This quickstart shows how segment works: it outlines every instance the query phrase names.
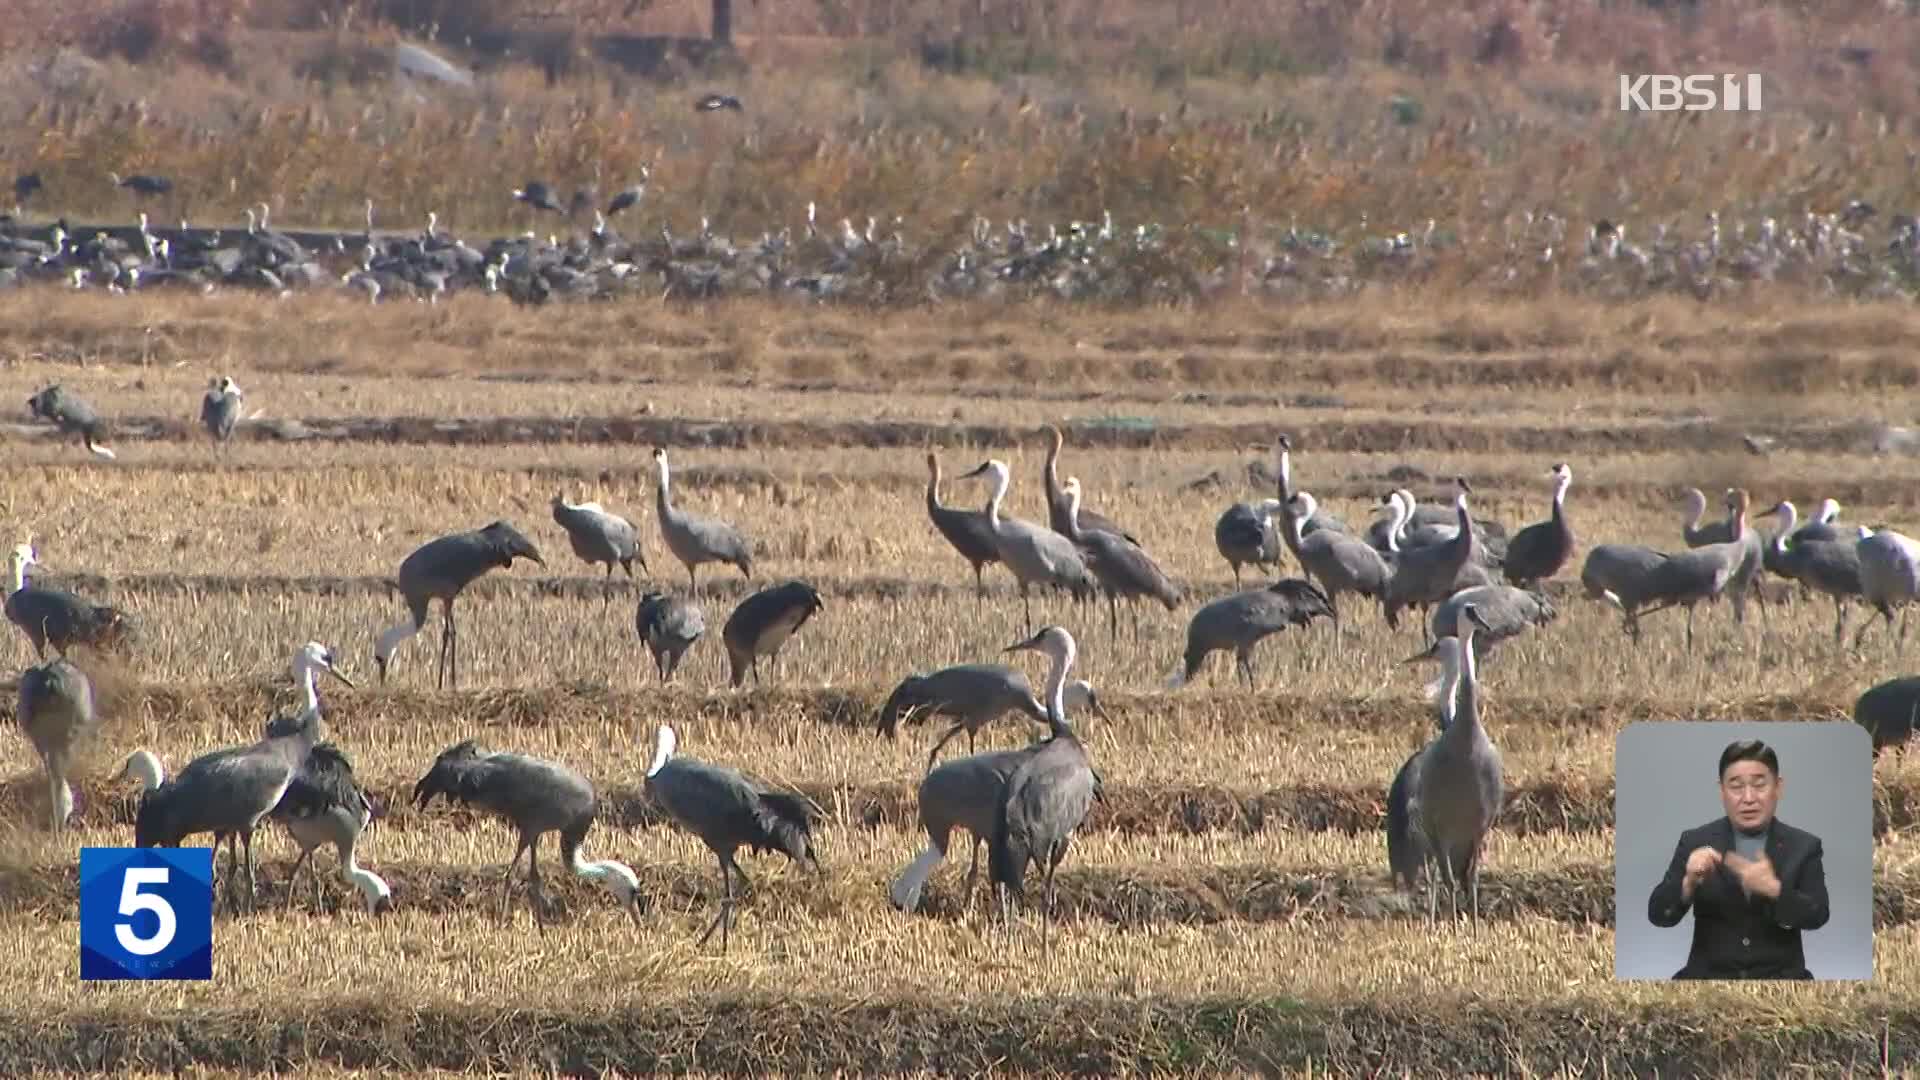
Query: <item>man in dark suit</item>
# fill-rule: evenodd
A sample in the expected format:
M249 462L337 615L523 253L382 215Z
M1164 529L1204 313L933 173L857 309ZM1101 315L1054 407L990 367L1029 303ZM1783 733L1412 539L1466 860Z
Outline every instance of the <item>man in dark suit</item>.
M1675 979L1811 979L1802 948L1801 931L1817 930L1829 920L1829 906L1819 838L1774 817L1783 784L1776 752L1760 740L1732 742L1720 756L1719 785L1726 817L1682 833L1669 868L1650 896L1648 917L1655 926L1675 927L1691 907L1695 915L1690 957Z

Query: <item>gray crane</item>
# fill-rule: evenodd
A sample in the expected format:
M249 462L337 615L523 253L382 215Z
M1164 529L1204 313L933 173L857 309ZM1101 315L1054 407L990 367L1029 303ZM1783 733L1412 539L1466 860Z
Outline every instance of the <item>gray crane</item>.
M1065 709L1064 689L1077 649L1072 635L1061 626L1047 626L1027 640L1008 647L1007 651L1037 651L1049 656L1053 664L1047 682L1047 703L1051 737L1037 747L1008 777L1005 792L997 810L989 850L989 877L1000 893L1003 915L1015 898L1024 899L1023 881L1028 864L1037 860L1043 873L1044 899L1042 946L1046 950L1054 902L1054 878L1072 836L1100 795L1101 783L1085 747L1070 726Z
M1258 642L1291 626L1308 627L1317 616L1338 620L1327 594L1312 583L1298 578L1286 578L1262 588L1245 591L1212 601L1199 609L1188 623L1183 669L1168 682L1175 689L1192 680L1212 652L1232 648L1236 657L1236 673L1245 678L1250 689L1255 684L1251 652ZM1321 535L1342 535L1325 530Z
M324 723L318 705L316 678L322 672L347 681L334 667L332 650L312 641L295 652L294 669L308 704L292 716L275 722L262 739L248 746L219 749L198 756L169 781L158 758L144 748L129 755L118 774L141 777L144 789L135 817L135 847L177 846L184 837L212 831L216 849L224 837L230 850L228 893L237 891L240 861L234 846L236 838L244 849L246 886L250 902L257 894L251 843L254 832L275 808L305 767L312 747L323 739Z
M91 681L82 670L63 658L24 671L19 681L17 719L42 762L49 784L52 830L63 831L74 810L74 798L69 782L69 771L77 752L96 735L99 725Z
M301 850L288 879L287 907L291 907L299 872L319 847L331 845L336 849L342 879L359 891L370 914L378 915L392 911L392 890L381 876L358 865L356 848L359 838L372 817L372 804L353 776L351 762L339 748L328 741L312 746L306 762L269 816L284 827ZM320 895L320 875L313 871L317 903Z
M1336 643L1344 649L1337 603L1341 593L1352 592L1376 601L1382 597L1392 570L1386 558L1363 541L1344 532L1323 528L1309 535L1302 535L1302 523L1314 517L1318 504L1310 492L1295 492L1282 519L1282 536L1304 571L1316 581L1324 595L1329 616L1335 627Z
M1600 544L1590 549L1583 565L1581 579L1584 591L1591 599L1604 601L1622 612L1625 630L1636 642L1639 638L1639 614L1644 610L1657 610L1653 593L1656 573L1672 556L1643 545L1619 544Z
M1699 519L1705 512L1706 498L1698 488L1688 488L1683 496L1686 516L1682 529L1682 538L1690 548L1737 541L1743 545L1742 560L1724 591L1730 598L1736 623L1744 623L1746 600L1750 593L1760 602L1765 616L1765 592L1756 588L1761 571L1769 566L1768 543L1751 521L1736 534L1731 514L1722 521L1699 526Z
M108 176L111 183L120 188L131 191L137 195L147 197L169 194L174 186L169 178L150 174L133 174L123 178L119 174L109 171Z
M1554 604L1542 593L1509 585L1496 584L1470 587L1454 593L1435 608L1429 621L1429 629L1435 640L1435 647L1413 660L1437 657L1440 641L1452 639L1458 624L1458 611L1464 604L1472 603L1480 613L1485 627L1475 636L1476 660L1487 660L1499 644L1532 628L1545 626L1557 618L1558 612Z
M606 209L605 216L611 218L636 205L643 199L650 176L650 171L643 165L640 169L640 180L613 196Z
M1440 543L1401 550L1383 590L1383 608L1389 627L1397 627L1398 611L1405 606L1439 603L1463 585L1462 571L1475 563L1477 544L1468 503L1471 488L1464 476L1456 479L1458 490L1454 503L1457 521L1454 535Z
M1872 741L1872 753L1877 758L1883 750L1890 748L1904 748L1911 738L1920 719L1920 676L1906 676L1885 681L1865 691L1857 700L1853 710L1853 720L1868 731Z
M436 795L488 811L517 830L517 847L506 869L507 890L503 895L503 917L510 906L513 872L522 852L527 855L529 905L537 925L545 932L540 908L552 905L539 882L536 847L542 834L558 832L560 863L581 879L596 882L609 891L638 927L639 881L630 866L614 860L585 861L582 853L584 840L596 818L597 802L594 787L582 774L562 764L526 754L482 749L476 739L469 739L443 750L413 789L413 803L424 810Z
M612 590L611 576L617 563L623 568L630 581L634 579L633 564L637 559L643 571L650 572L639 544L635 526L627 519L609 512L596 501L572 505L556 494L551 501L552 518L567 532L574 554L588 565L604 563L606 568L606 592L602 604L610 601Z
M960 478L987 477L992 486L985 510L1001 559L1018 581L1027 628L1031 629L1030 588L1035 583L1064 587L1082 600L1089 595L1094 583L1078 547L1066 535L1019 519L1001 516L1001 507L1010 483L1010 472L1006 463L991 458Z
M1474 604L1461 606L1456 631L1460 656L1455 712L1447 727L1416 756L1407 779L1407 813L1412 833L1417 834L1436 885L1445 884L1455 917L1459 911L1459 890L1464 886L1474 919L1479 917L1478 874L1485 840L1503 806L1504 788L1501 756L1482 725L1472 636L1484 624ZM1437 919L1438 888L1429 888L1429 919Z
M1293 496L1291 466L1291 440L1289 434L1281 433L1276 437L1275 446L1277 461L1276 479L1277 495L1284 506ZM1350 531L1343 521L1317 506L1301 525L1301 536L1309 536L1324 529L1345 534Z
M1068 505L1065 491L1059 480L1057 464L1063 445L1063 434L1057 426L1049 425L1047 429L1050 441L1043 468L1043 486L1049 510L1049 527L1055 532L1065 536L1068 532ZM1104 531L1136 543L1137 539L1109 518L1084 505L1079 513L1082 526L1091 531Z
M1764 568L1775 575L1799 584L1803 593L1810 589L1810 584L1801 580L1797 568L1789 564L1787 553L1791 546L1802 541L1837 542L1852 542L1856 536L1850 532L1844 535L1830 523L1831 518L1837 517L1839 510L1838 502L1830 498L1823 500L1819 517L1804 525L1798 524L1797 509L1791 501L1781 500L1766 512L1777 515L1782 524L1764 544L1763 560Z
M1730 489L1727 494L1730 537L1727 541L1707 544L1671 555L1653 566L1645 583L1644 598L1659 605L1653 610L1679 605L1687 609L1687 648L1692 651L1694 613L1700 601L1716 599L1739 581L1739 575L1752 558L1752 549L1747 539L1749 497L1745 489Z
M1772 542L1780 566L1793 578L1816 591L1827 594L1834 600L1836 617L1834 635L1836 646L1844 640L1845 609L1849 599L1864 595L1863 575L1857 536L1833 540L1790 538L1793 511L1790 504L1781 502L1771 509L1783 524Z
M1257 503L1240 502L1229 506L1217 519L1214 532L1216 548L1229 563L1233 573L1236 589L1241 583L1241 565L1247 564L1269 569L1276 568L1280 560L1282 543L1271 519L1285 504L1278 498L1261 500Z
M1576 537L1566 515L1565 499L1573 478L1570 466L1558 462L1550 471L1554 483L1550 519L1521 528L1509 541L1502 565L1506 579L1510 584L1529 589L1554 576L1569 562L1576 547Z
M127 614L111 606L93 604L66 591L29 585L26 569L39 561L31 544L20 544L11 552L12 587L3 604L6 617L26 634L42 660L50 643L63 658L71 646L81 645L112 652L125 652L135 636L134 622Z
M1169 611L1176 610L1180 597L1179 589L1149 555L1135 542L1110 532L1086 529L1079 518L1082 490L1078 477L1069 476L1063 488L1068 504L1067 537L1080 547L1087 566L1109 599L1110 641L1117 638L1117 605L1120 598L1125 597L1133 611L1134 638L1138 639L1139 626L1136 602L1139 597L1148 597L1159 602Z
M724 521L691 513L675 507L671 500L670 471L665 450L657 447L653 452L657 475L656 507L664 541L669 550L687 569L691 591L697 595L696 567L704 563L719 562L736 566L750 580L752 576L752 543L738 528Z
M527 181L522 187L514 189L511 194L514 200L522 202L537 210L544 210L559 214L565 214L564 210L554 197L547 184L540 181Z
M657 590L650 590L643 595L636 613L636 630L655 662L657 673L663 683L671 680L683 656L705 632L703 613L692 600L669 597Z
M1378 550L1388 551L1388 537L1395 538L1400 549L1432 545L1452 539L1457 533L1457 512L1452 505L1422 505L1408 488L1399 488L1389 493L1383 502L1390 515L1385 521L1377 520L1368 528L1367 541ZM1501 567L1508 540L1504 526L1491 519L1475 517L1473 523L1477 562L1493 570ZM1396 517L1392 512L1395 505L1403 506L1404 512Z
M769 790L734 769L676 756L677 738L670 725L658 727L654 759L645 777L645 788L669 818L700 840L716 856L722 871L724 896L719 913L695 945L700 948L719 928L724 952L727 948L735 904L734 877L746 888L749 881L735 859L742 846L756 852L781 853L819 873L821 868L810 834L819 810L801 796Z
M1863 526L1862 534L1855 547L1860 569L1863 600L1874 609L1855 633L1855 649L1859 647L1876 614L1886 619L1889 637L1894 633L1893 611L1902 609L1897 641L1903 645L1907 631L1907 605L1920 598L1920 542L1891 529L1867 530Z
M51 384L26 400L30 415L53 423L62 434L78 435L86 449L97 456L110 460L115 459L116 453L100 441L106 434L106 424L90 405L58 384Z
M945 506L939 500L941 469L936 454L929 452L926 459L930 477L926 489L926 505L928 516L937 530L957 552L972 565L976 577L977 601L985 595L983 572L984 566L1001 562L990 521L984 511Z
M876 716L877 731L891 739L897 736L898 725L938 715L955 721L928 752L928 772L947 742L965 730L970 754L974 750L977 731L1010 712L1019 712L1035 722L1047 723L1047 713L1022 672L1001 664L962 664L943 668L924 675L909 675L896 686ZM1073 709L1090 708L1104 719L1109 719L1091 684L1083 680L1071 680L1065 691L1068 706Z
M724 624L722 640L729 658L732 688L740 688L751 670L757 686L759 681L757 663L759 656L775 658L785 642L823 608L821 597L813 587L804 581L792 580L757 591L737 605Z
M1406 757L1390 785L1387 797L1385 826L1390 874L1396 887L1408 892L1413 892L1426 877L1427 854L1423 836L1414 830L1408 810L1409 784L1415 765L1424 749L1424 744ZM1452 721L1461 667L1459 640L1451 635L1436 640L1432 653L1442 664L1442 674L1438 682L1425 689L1435 706L1435 720L1440 731L1444 732Z
M439 599L442 605L443 629L435 686L448 682L457 689L457 633L452 607L459 594L473 581L493 568L510 568L517 557L546 565L535 546L505 520L498 520L480 529L447 535L423 544L402 561L395 581L408 606L409 617L384 631L376 641L375 658L381 682L385 682L391 657L398 646L424 630L431 600Z
M890 885L889 898L895 908L909 915L918 910L925 885L948 854L954 829L963 828L970 836L971 861L962 892L962 905L970 898L978 870L980 846L990 840L1008 779L1044 742L1027 747L975 754L951 761L929 771L919 786L917 800L919 820L930 842Z
M211 388L203 397L200 415L201 424L214 442L216 450L228 444L240 418L243 404L243 392L231 377L223 376L212 383Z

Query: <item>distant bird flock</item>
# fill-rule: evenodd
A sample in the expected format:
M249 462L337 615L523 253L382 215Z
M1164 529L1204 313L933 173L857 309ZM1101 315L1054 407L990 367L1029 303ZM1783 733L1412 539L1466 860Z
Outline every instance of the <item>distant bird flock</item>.
M830 226L812 201L788 225L741 237L703 216L694 226L642 225L653 172L644 166L610 199L594 183L567 193L537 178L500 192L498 206L524 218L522 231L474 245L442 227L440 210L427 211L423 228L376 229L376 203L365 201L363 231L278 231L270 226L270 202L247 208L245 228L170 225L148 216L171 205L174 181L150 174L105 177L139 212L135 228L80 227L51 214L26 215L60 198L35 171L14 179L15 212L0 216L0 289L37 283L114 293L169 289L198 294L237 289L278 296L331 291L374 302L435 301L451 292L480 290L529 304L640 295L698 298L746 295L860 302L1037 296L1056 299L1121 301L1255 289L1274 295L1342 295L1378 279L1420 274L1464 249L1501 261L1494 287L1521 287L1544 280L1609 296L1671 293L1703 298L1753 282L1783 282L1854 297L1910 297L1920 272L1920 228L1912 214L1892 214L1876 227L1876 208L1856 199L1837 211L1723 225L1717 211L1696 224L1655 222L1641 242L1629 242L1627 223L1601 219L1570 234L1568 219L1550 210L1528 211L1475 237L1430 220L1410 230L1343 238L1295 224L1269 234L1242 235L1203 224L1116 223L1112 215L1052 224L976 217L962 239L936 241L897 214L849 214ZM695 107L714 114L743 110L738 98L714 92Z
M1044 524L1010 515L1011 468L991 457L957 477L978 482L979 510L942 502L940 459L929 452L925 507L931 529L971 570L983 605L985 568L1002 565L1017 583L1026 636L1003 651L1040 653L1050 668L1038 694L1021 670L985 659L902 676L874 720L888 738L929 717L948 721L928 752L918 805L927 845L888 887L893 905L912 913L960 829L970 836L969 894L986 844L989 882L1008 911L1032 867L1040 877L1043 949L1049 941L1055 877L1073 834L1101 798L1102 777L1072 718L1084 710L1107 716L1092 684L1070 676L1083 643L1058 622L1034 627L1034 601L1107 599L1107 640L1119 637L1119 604L1195 605L1169 688L1193 682L1216 651L1233 654L1232 680L1257 685L1254 656L1263 639L1325 619L1340 649L1363 600L1392 628L1410 610L1441 679L1428 688L1438 731L1392 778L1386 812L1387 869L1399 889L1426 889L1428 913L1480 914L1479 869L1506 793L1499 749L1484 719L1478 672L1503 644L1553 623L1558 611L1539 588L1572 566L1578 546L1567 503L1576 477L1566 462L1543 470L1544 519L1516 531L1472 513L1472 483L1455 477L1448 504L1424 505L1406 488L1381 494L1378 522L1362 531L1333 516L1295 482L1292 439L1276 436L1274 496L1227 506L1214 524L1215 547L1235 576L1234 592L1209 598L1184 595L1127 528L1091 507L1078 477L1059 478L1064 435L1052 427L1040 482L1048 513ZM252 843L262 825L277 822L301 848L296 873L318 849L334 848L341 876L376 914L405 901L361 861L360 841L373 809L342 748L326 740L319 676L351 684L331 647L310 641L292 655L303 707L267 720L256 743L207 751L170 774L154 753L134 749L120 771L144 785L132 837L137 845L174 845L202 833L229 850L226 891L235 909L257 898ZM1841 642L1849 602L1869 609L1852 636L1857 648L1877 620L1904 641L1907 606L1920 595L1920 543L1892 530L1840 525L1831 499L1804 525L1790 502L1768 509L1780 527L1768 535L1754 525L1748 491L1724 492L1725 519L1701 523L1709 500L1696 490L1684 498L1678 549L1609 542L1589 547L1579 573L1584 594L1620 612L1628 636L1653 612L1684 607L1689 651L1697 606L1725 599L1741 622L1767 573L1832 598ZM567 765L467 740L442 751L413 789L414 803L458 802L499 817L518 834L507 877L525 854L529 902L543 931L552 911L539 872L541 837L556 833L561 868L602 886L636 922L643 897L630 865L584 854L598 804L592 783ZM5 611L44 662L20 678L18 720L46 768L52 827L64 828L75 807L68 773L77 752L99 733L98 705L86 673L65 658L72 647L123 653L137 646L137 627L126 613L29 580L39 554L25 542L14 549ZM683 754L678 732L657 727L644 787L668 819L706 844L720 866L721 906L703 936L728 944L743 873L739 851L778 853L818 872L814 830L822 811L802 797ZM439 602L442 624L435 685L458 688L457 599L478 577L522 560L546 566L538 546L509 520L426 541L402 561L390 583L406 616L374 637L371 654L381 683ZM634 633L664 684L707 636L697 568L720 562L754 579L754 541L736 525L677 503L666 450L654 450L658 536L688 575L685 593L647 587L634 614ZM732 688L777 677L781 647L832 610L811 583L787 579L753 590L725 618L720 635ZM636 523L600 504L554 495L551 516L581 562L627 573L670 573L647 562ZM1920 680L1898 679L1867 691L1855 709L1879 751L1905 742L1920 716ZM34 396L30 407L102 457L100 417L57 385ZM241 391L224 376L204 396L202 418L216 446L231 435ZM1045 737L1022 747L977 752L976 736L1010 713L1046 727ZM1277 570L1290 556L1304 574L1242 589L1243 569ZM937 764L942 748L964 731L970 754Z

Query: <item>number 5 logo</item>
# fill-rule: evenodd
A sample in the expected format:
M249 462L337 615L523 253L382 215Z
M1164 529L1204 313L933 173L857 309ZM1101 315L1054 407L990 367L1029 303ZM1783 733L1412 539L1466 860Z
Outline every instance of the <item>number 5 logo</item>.
M80 862L80 973L83 980L202 980L211 978L212 848L115 848L83 847Z

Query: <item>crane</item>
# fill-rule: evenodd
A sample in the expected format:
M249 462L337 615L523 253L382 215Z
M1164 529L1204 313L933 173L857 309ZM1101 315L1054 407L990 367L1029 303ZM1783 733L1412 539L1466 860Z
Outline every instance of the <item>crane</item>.
M436 684L450 683L457 689L457 633L452 608L459 594L475 580L493 568L510 568L517 557L545 565L536 547L506 520L498 520L480 529L447 535L424 544L406 557L399 568L396 583L408 606L409 617L384 631L376 641L375 658L381 681L385 682L391 657L398 646L419 633L425 625L431 600L441 600L444 621Z

